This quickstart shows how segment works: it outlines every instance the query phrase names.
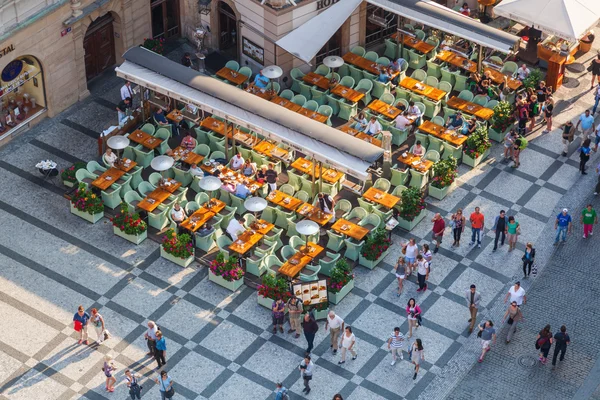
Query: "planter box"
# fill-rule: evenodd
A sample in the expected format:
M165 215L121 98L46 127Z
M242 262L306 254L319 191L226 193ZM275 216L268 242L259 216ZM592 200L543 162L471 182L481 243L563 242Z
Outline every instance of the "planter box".
M75 208L71 202L70 205L70 209L71 213L93 224L97 222L103 218L104 216L104 211L101 212L96 214L90 214L86 212L83 212Z
M354 288L354 281L350 280L339 292L335 293L329 292L328 290L328 294L329 302L335 304L339 304L344 297ZM379 260L383 259L382 255Z
M220 276L215 275L211 272L208 273L209 280L213 282L234 292L238 290L244 283L244 279L243 278L235 281L227 281L223 278ZM269 308L270 310L270 306L269 304Z
M267 298L263 296L259 295L257 295L257 300L259 305L264 307L268 309L269 310L271 310L272 304L275 300L270 298ZM286 308L285 314L288 314L288 310Z
M133 235L127 234L122 231L115 226L113 226L113 230L114 234L123 238L137 245L138 245L142 242L147 238L147 230L145 231L141 234L137 235Z
M441 200L446 196L450 189L451 185L440 189L435 187L431 184L429 184L429 188L428 195L436 199Z
M398 216L397 219L399 222L398 226L408 231L410 231L424 218L425 214L425 210L426 209L422 210L420 214L411 221L408 221Z
M76 183L72 182L66 180L62 180L64 186L69 187L71 188L75 186L75 184Z
M315 311L315 316L316 320L323 320L327 318L328 316L329 310L327 307L327 309L320 311Z
M161 245L160 250L160 256L174 263L183 267L186 267L190 265L194 260L194 255L193 255L186 259L181 259L183 258L176 257L166 252Z
M514 125L510 125L505 131L501 132L496 131L492 128L488 129L488 137L493 140L499 143L503 143L505 135L512 129Z
M490 152L490 148L481 155L475 159L472 158L465 153L463 153L463 163L470 166L474 168L480 164L481 162L487 158Z
M360 253L359 255L359 264L363 266L372 270L373 269L382 261L389 252L391 248L390 246L386 251L382 253L380 257L377 260L373 261L365 259Z

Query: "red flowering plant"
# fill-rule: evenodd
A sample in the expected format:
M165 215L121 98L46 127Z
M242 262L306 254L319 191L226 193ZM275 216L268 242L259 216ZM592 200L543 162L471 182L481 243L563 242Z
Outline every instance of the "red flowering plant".
M332 293L337 293L355 277L350 266L345 259L341 259L336 262L334 267L331 271L331 276L328 283L328 291Z
M401 201L400 205L399 216L403 219L407 221L411 221L415 219L422 211L425 207L425 202L423 194L418 188L414 187L409 187L401 192Z
M289 290L289 286L285 278L281 277L277 278L273 275L266 273L262 279L262 283L258 287L258 294L266 298L275 300L280 298L286 303L292 296L292 294Z
M457 161L454 157L450 156L448 159L440 160L434 163L433 168L433 176L431 184L433 186L440 189L445 188L451 185L454 181L458 175Z
M482 155L483 153L491 147L491 143L488 137L487 127L480 126L468 137L464 144L464 153L470 157L470 158L475 159Z
M158 54L162 55L164 51L164 47L165 39L163 38L154 39L150 38L145 38L142 46Z
M508 128L512 126L515 121L514 114L514 108L509 102L505 101L500 101L493 109L494 113L491 122L491 129L497 132L505 132Z
M163 238L162 245L163 250L168 253L178 258L186 259L194 255L194 250L191 236L188 234L178 234L172 229L168 229L166 234Z
M120 207L120 213L113 218L109 218L115 227L116 227L126 234L131 235L137 235L141 234L147 230L147 226L146 222L141 219L139 214L137 213L132 216L129 212L129 207L127 203L123 202Z
M67 181L73 183L77 182L76 175L77 170L86 168L86 164L82 162L76 162L75 164L68 168L62 170L61 173L61 177L63 181Z
M226 259L224 253L220 252L216 257L211 263L209 268L211 273L217 276L221 277L225 280L230 282L239 280L243 278L244 274L244 270L239 265L237 257L233 256Z
M80 183L79 187L75 191L75 192L71 198L71 202L74 207L78 210L82 212L86 212L90 214L96 214L100 213L104 211L104 206L101 198L88 189L85 183Z
M370 261L374 261L380 258L383 253L390 247L391 241L388 237L388 232L384 229L376 229L372 234L368 236L361 250L361 254L365 259Z

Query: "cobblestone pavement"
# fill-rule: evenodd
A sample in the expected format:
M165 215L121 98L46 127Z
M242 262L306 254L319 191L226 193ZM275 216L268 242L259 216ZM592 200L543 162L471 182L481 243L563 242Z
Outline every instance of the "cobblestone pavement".
M120 80L109 74L92 88L92 96L53 119L45 121L0 150L0 217L0 320L5 321L0 338L0 399L98 399L127 397L121 371L130 367L149 377L154 364L145 356L144 327L147 320L157 320L168 341L168 369L175 381L179 399L271 399L275 381L282 381L299 399L302 385L297 368L305 347L304 340L270 333L270 312L257 305L256 292L248 288L232 293L208 282L206 267L180 268L159 257L158 244L148 240L136 247L113 235L107 221L92 226L70 214L62 189L42 180L34 166L40 159L51 158L63 168L78 160L95 160L97 134L115 119L114 107L118 99ZM435 211L447 216L460 206L469 213L478 205L486 215L488 224L501 208L521 222L523 230L516 252L508 253L504 247L492 254L491 232L487 228L482 249L467 247L468 236L459 249L452 249L449 229L444 244L435 258L428 292L417 295L414 279L407 283L402 297L396 297L392 265L400 252L396 245L381 265L373 270L356 267L356 287L334 310L353 326L358 340L359 357L339 368L336 356L331 355L322 322L316 339L315 362L317 366L310 399L327 399L339 391L348 399L480 398L483 389L487 398L507 398L513 393L519 398L567 398L575 393L596 361L598 342L594 343L595 305L584 302L596 293L590 277L594 255L585 256L581 266L558 269L561 262L568 264L575 254L586 254L597 238L584 243L576 236L554 253L547 243L549 218L564 206L575 208L588 196L594 175L579 178L576 153L562 158L560 139L556 131L533 139L523 154L519 171L499 162L501 147L496 144L488 161L474 170L461 165L458 185L444 201L428 200L427 219L409 234L393 235L394 244L413 236L421 243L429 242L430 219ZM523 286L532 293L525 309L527 321L508 348L500 341L483 365L475 365L477 340L466 332L468 314L462 294L474 282L482 293L484 306L478 318L496 317L505 308L501 298L511 283L520 278L520 258L526 241L535 241L540 267L554 254L551 263ZM413 335L422 339L426 349L426 361L417 380L413 382L411 365L405 360L392 367L384 342L395 325L407 332L404 307L409 297L416 297L424 313L424 326ZM536 359L532 335L546 323L568 325L574 341L563 364L552 376L548 367L526 366ZM77 345L72 329L72 316L78 304L99 309L114 337L98 348ZM117 360L119 384L114 394L106 394L100 366L104 353ZM578 114L588 104L583 100L570 106L569 113ZM144 389L156 397L157 388L149 381L143 381ZM519 387L540 391L529 397ZM512 374L519 379L513 389Z

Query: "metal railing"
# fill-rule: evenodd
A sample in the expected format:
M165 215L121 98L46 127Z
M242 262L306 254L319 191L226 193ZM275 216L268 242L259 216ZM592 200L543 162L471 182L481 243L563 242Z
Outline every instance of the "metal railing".
M325 52L317 54L315 62L317 66L318 65L321 64L324 58L332 55L341 56L341 49L342 48L338 47L337 48L331 49Z

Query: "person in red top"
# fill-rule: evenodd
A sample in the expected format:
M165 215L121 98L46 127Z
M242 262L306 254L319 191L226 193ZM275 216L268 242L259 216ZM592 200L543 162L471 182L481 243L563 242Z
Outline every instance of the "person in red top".
M436 213L432 220L433 224L432 235L432 240L435 244L435 248L433 252L436 253L438 252L439 246L442 242L442 240L445 228L445 224L444 220L441 216L440 213Z
M477 246L481 249L481 233L484 227L484 215L480 212L480 208L476 207L474 212L470 215L470 219L472 231L472 236L471 240L470 245L474 245L477 237Z

